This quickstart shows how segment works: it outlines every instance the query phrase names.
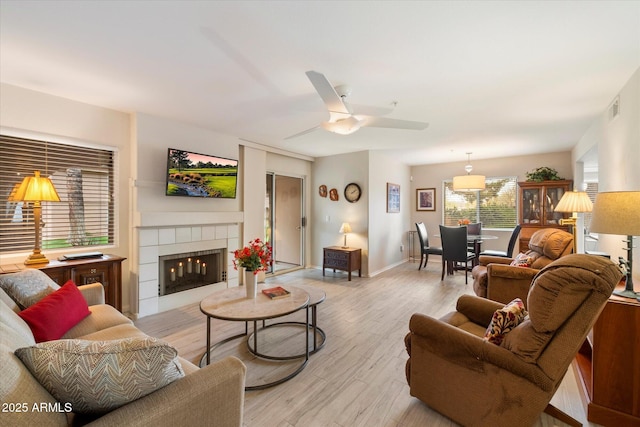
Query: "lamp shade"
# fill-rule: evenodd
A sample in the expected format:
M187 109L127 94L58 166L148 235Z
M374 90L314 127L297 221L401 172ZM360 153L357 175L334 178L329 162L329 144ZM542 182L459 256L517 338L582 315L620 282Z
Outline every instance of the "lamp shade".
M632 236L636 236L640 235L640 191L622 191L618 192L606 192L598 193L593 207L592 218L590 225L590 231L597 233Z
M343 222L340 228L339 233L351 233L352 231L350 224L345 222L344 224Z
M565 192L555 208L554 211L559 212L567 212L571 213L576 212L592 212L593 205L586 192L568 191Z
M9 201L23 201L27 202L46 201L53 201L58 202L60 199L56 190L49 178L41 177L39 171L35 171L33 177L25 177L17 189L9 196Z
M453 176L453 191L479 191L485 189L485 176L481 175L463 175L459 176Z

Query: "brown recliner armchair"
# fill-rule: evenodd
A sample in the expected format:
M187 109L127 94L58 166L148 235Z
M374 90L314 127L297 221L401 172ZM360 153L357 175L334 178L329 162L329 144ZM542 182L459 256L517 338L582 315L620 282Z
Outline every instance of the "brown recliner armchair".
M555 261L540 271L528 292L528 314L522 322L505 335L501 344L497 345L482 338L496 310L502 308L504 304L475 296L465 295L458 299L456 310L438 320L422 314L414 314L410 320L410 331L404 341L410 357L406 364L406 375L411 395L419 399L438 412L465 426L531 426L543 411L570 424L577 425L577 421L552 406L548 405L571 363L622 275L619 267L606 258L582 254L571 254Z
M551 228L539 230L532 235L529 244L529 250L524 255L530 257L531 261L530 267L519 267L510 265L513 259L493 256L480 256L478 265L474 267L472 271L473 285L476 295L506 304L515 298L519 298L526 303L526 299L532 280L538 271L555 260L571 253L573 249L573 238L572 234L562 230Z

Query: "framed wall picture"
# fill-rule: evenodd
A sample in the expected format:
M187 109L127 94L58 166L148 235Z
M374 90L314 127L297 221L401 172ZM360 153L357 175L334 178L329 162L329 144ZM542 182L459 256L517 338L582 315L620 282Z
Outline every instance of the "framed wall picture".
M387 183L387 213L400 213L400 185L397 184Z
M423 189L417 189L416 192L417 199L416 200L416 211L436 211L436 188L425 188Z

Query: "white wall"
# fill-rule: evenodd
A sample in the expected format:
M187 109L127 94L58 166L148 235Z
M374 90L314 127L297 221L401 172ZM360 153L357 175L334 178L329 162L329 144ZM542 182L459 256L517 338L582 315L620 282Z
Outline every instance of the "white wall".
M620 115L613 120L609 120L608 110L604 108L601 115L594 122L572 151L573 158L576 162L592 149L597 149L598 155L598 184L600 192L613 191L640 191L640 67L619 92L620 102ZM622 248L627 246L621 242L623 236L601 235L598 244L598 250L611 254L612 260L617 260L619 256L626 258L627 253ZM633 256L633 275L637 292L640 281L640 250L635 249ZM640 221L640 209L636 220ZM638 236L634 238L637 248Z
M413 180L411 184L411 230L415 229L414 222L425 222L430 238L430 243L435 246L441 246L440 240L432 236L439 234L439 225L443 220L443 181L452 179L453 175L465 174L464 166L468 163L465 158L459 162L417 166L411 167L411 175ZM572 180L571 152L562 152L536 155L509 157L471 161L473 168L473 173L481 174L488 177L517 176L519 181L525 181L527 172L542 166L546 166L556 169L561 177ZM436 212L416 211L416 190L420 188L436 188ZM499 240L489 240L483 243L483 249L506 250L511 231L491 231L491 234L499 236Z
M235 159L240 159L238 140L233 137L179 122L139 113L135 117L135 131L132 143L136 159L133 169L136 191L133 208L135 212L175 212L214 211L221 212L240 211L240 205L243 195L242 176L240 172L236 199L213 199L178 197L170 197L165 195L168 148L175 148L200 153Z
M116 243L114 247L100 249L106 252L129 258L130 212L129 186L130 168L129 157L131 153L129 144L130 134L130 118L129 114L74 101L1 83L0 88L0 123L3 133L34 138L42 137L82 144L105 146L116 150L116 169L118 194L126 195L118 199L116 225ZM21 253L2 256L1 263L22 263L28 254ZM123 309L127 311L129 304L128 296L129 278L126 272L123 276ZM72 253L73 249L44 251L48 258L54 258L65 253ZM123 271L128 271L129 260L123 263ZM75 251L87 251L84 249Z
M369 156L369 178L370 196L368 201L369 211L369 254L368 271L370 275L375 275L407 260L406 235L410 229L410 214L412 210L411 200L410 171L410 166L392 160L381 151L370 151ZM400 184L400 213L387 213L387 183Z
M311 251L311 264L317 267L322 267L323 248L330 246L342 246L344 242L344 237L339 231L342 223L347 221L351 225L353 232L348 235L348 246L362 249L362 273L365 277L368 273L368 237L370 233L368 214L370 195L378 190L370 188L369 181L369 152L357 152L347 154L317 158L312 165L312 174L310 195L311 203L311 212L308 222L311 233L310 239ZM352 182L359 184L362 190L362 196L358 202L354 203L347 202L344 197L344 189L347 184ZM320 185L326 185L328 189L336 188L339 196L339 201L331 201L328 196L324 198L319 195L318 189Z

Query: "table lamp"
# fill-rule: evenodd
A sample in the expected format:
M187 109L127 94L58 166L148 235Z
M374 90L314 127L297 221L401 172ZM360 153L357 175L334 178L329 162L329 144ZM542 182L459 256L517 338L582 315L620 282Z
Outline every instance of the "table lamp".
M34 215L35 243L33 252L24 262L25 265L49 263L49 261L41 252L41 202L46 201L61 201L55 188L49 178L44 177L40 177L40 171L34 171L34 176L25 177L17 189L10 196L8 200L14 202L32 202Z
M587 193L582 191L566 191L558 203L554 210L555 212L572 213L572 217L568 218L560 219L559 224L562 225L569 225L572 227L574 248L572 252L577 253L577 234L576 229L577 213L592 212L593 205Z
M343 248L348 248L347 243L347 234L351 232L352 232L352 230L350 224L345 222L344 224L343 222L340 228L339 233L344 233L344 243Z
M640 293L635 292L632 279L633 245L633 236L640 236L640 191L622 191L618 192L606 192L598 193L595 200L590 227L590 231L596 233L622 235L626 235L627 239L622 241L627 242L627 258L626 262L622 257L619 258L620 264L624 266L626 271L626 285L624 291L614 291L615 295L634 299L640 297Z

